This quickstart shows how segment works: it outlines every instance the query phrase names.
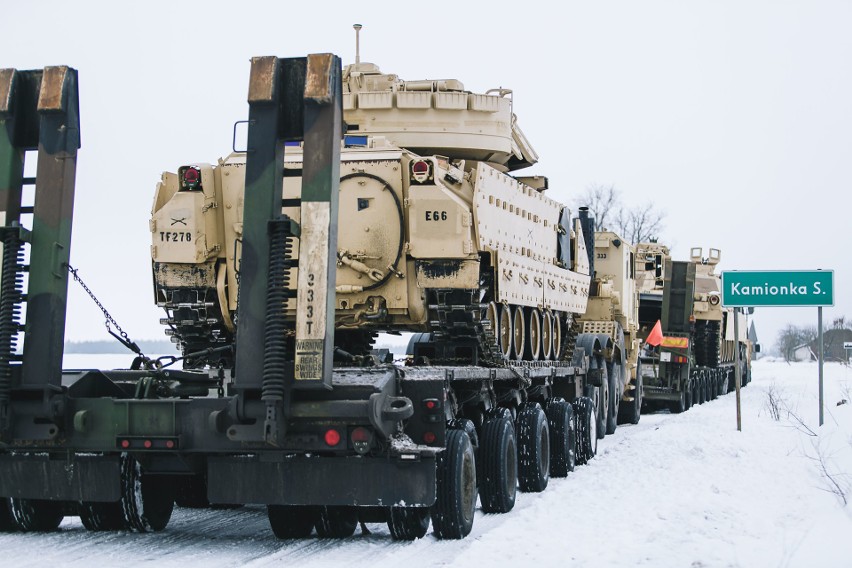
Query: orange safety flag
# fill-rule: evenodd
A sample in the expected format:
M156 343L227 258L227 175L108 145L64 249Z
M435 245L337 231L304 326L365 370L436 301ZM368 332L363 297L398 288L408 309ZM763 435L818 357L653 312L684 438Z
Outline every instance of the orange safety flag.
M663 336L661 328L661 323L659 319L654 326L646 339L646 343L652 346L656 346L660 345Z

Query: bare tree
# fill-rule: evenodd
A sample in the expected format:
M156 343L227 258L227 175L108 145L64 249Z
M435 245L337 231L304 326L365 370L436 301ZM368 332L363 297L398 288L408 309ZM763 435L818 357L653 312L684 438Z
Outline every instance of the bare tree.
M784 358L788 362L794 359L794 355L796 348L813 341L818 336L816 327L812 326L797 326L789 324L779 332L777 340L777 346L779 351Z
M607 221L612 218L617 216L621 210L618 200L619 195L613 184L607 186L598 184L592 184L586 188L585 192L579 197L574 199L574 203L577 208L585 206L589 208L590 215L594 216L595 224L595 230L599 231L607 228Z
M621 193L612 185L592 184L586 188L585 192L575 199L574 203L576 207L587 206L595 220L595 230L613 230L630 243L646 242L658 236L663 227L663 221L665 214L657 209L653 203L648 202L642 205L634 207L628 207L622 204Z
M632 243L647 242L658 237L664 223L662 223L664 215L656 209L652 203L647 203L644 205L635 207L631 209L621 209L615 224L617 230L621 235Z

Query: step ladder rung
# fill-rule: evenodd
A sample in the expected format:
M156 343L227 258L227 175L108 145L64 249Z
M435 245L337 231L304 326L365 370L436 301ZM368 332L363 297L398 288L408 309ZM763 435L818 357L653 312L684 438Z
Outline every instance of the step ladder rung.
M36 183L36 178L34 177L25 177L23 178L22 179L22 185L35 185Z

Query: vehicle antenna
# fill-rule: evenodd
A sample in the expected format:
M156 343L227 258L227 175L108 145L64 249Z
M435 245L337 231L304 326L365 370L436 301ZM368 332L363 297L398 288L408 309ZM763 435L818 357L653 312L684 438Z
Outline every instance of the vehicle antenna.
M354 24L353 27L356 32L356 50L355 61L356 67L360 62L360 54L359 37L362 26L361 24Z

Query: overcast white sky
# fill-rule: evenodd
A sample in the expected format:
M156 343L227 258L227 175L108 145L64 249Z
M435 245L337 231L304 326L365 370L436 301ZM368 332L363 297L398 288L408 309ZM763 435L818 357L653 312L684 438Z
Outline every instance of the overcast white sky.
M194 161L214 161L230 152L233 121L245 119L249 58L257 55L297 56L332 51L348 63L354 61L354 22L362 23L361 58L409 80L455 78L475 92L500 86L514 89L515 113L541 159L530 172L550 177L551 196L567 203L591 184L615 184L629 206L651 200L667 214L663 240L672 245L676 258L685 259L692 245L722 249L722 269L834 269L836 307L825 309L825 320L852 313L850 297L852 196L852 1L773 1L443 2L235 2L150 0L143 3L105 2L13 2L4 6L4 29L0 37L0 67L27 69L63 64L79 69L83 146L79 154L72 263L133 339L164 338L151 287L148 221L155 186L161 172ZM72 282L66 338L72 340L107 339L100 313ZM784 323L816 324L816 308L759 309L754 316L761 342L771 344Z

